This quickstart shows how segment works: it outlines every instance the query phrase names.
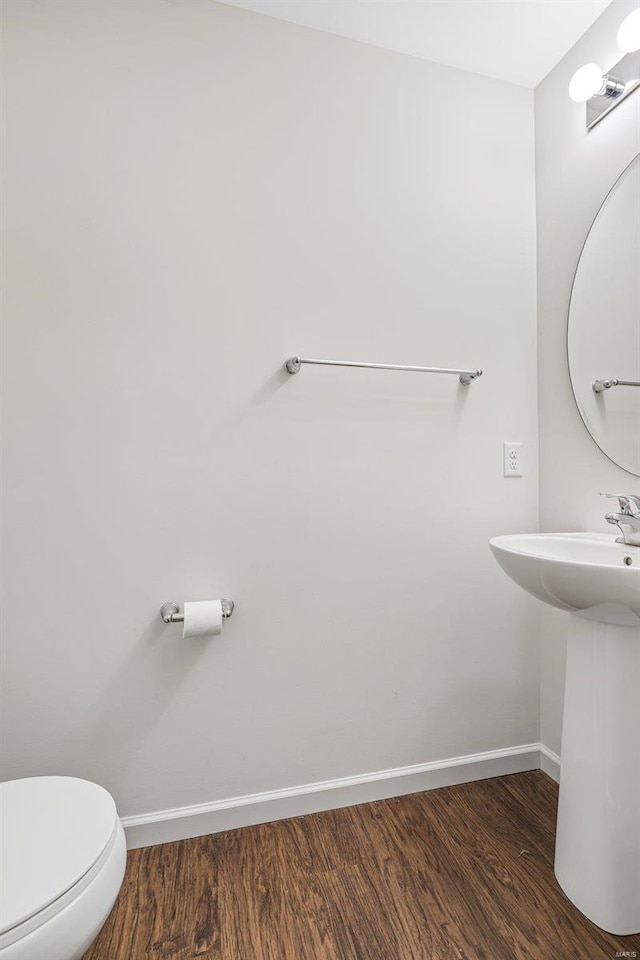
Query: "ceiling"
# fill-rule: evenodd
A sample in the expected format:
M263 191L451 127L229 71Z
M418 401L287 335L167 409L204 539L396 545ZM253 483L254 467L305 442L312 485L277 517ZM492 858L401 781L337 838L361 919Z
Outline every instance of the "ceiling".
M221 0L225 3L298 24L520 85L535 87L550 71L609 4L612 0Z

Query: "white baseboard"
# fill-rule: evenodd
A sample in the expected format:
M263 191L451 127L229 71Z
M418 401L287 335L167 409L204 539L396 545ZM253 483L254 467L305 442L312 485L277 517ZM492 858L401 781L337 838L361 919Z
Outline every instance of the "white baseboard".
M557 782L560 782L560 772L561 760L558 755L540 742L540 768Z
M514 747L310 784L123 818L128 847L135 848L199 836L266 822L468 782L542 768L551 776L558 780L559 757L539 742Z

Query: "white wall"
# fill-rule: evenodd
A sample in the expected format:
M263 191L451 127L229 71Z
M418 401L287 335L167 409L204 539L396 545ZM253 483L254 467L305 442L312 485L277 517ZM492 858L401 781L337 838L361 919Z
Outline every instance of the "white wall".
M532 92L209 2L158 0L7 0L4 6L9 107L6 319L5 710L4 777L63 772L99 780L112 790L126 815L536 741L538 736L537 606L505 578L486 546L492 534L534 530L537 524L537 445ZM286 356L296 353L405 363L484 366L485 375L467 390L453 378L309 368L292 378L280 371ZM236 613L215 642L181 642L179 629L159 623L161 602L225 595L235 598ZM524 440L529 470L522 481L502 479L502 439Z
M599 491L632 492L640 487L640 480L611 463L593 442L581 420L574 402L567 371L566 326L571 287L581 248L597 210L617 177L640 150L640 92L632 95L589 132L584 125L584 107L569 100L567 86L575 70L584 63L596 62L606 71L622 56L616 45L617 30L625 15L637 6L637 0L615 0L536 90L535 99L538 289L540 457L540 521L542 530L588 530L611 532L603 517L606 510L598 496ZM564 614L547 607L542 611L541 688L541 741L553 750L560 752L567 619Z

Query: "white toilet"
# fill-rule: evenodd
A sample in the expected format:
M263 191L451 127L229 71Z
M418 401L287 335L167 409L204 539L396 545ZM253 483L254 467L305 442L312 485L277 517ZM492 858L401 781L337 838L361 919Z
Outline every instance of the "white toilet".
M113 799L105 789L91 782L69 777L39 777L0 783L0 828L2 845L0 855L0 960L79 960L94 940L109 914L122 883L126 861L126 846L124 834Z

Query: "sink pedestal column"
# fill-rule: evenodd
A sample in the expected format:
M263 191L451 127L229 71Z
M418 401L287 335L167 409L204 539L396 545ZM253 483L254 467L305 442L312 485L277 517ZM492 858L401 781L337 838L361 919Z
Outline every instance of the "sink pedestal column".
M627 609L618 619L628 624L597 621L574 613L570 617L562 742L562 761L555 858L555 875L570 900L593 922L608 932L620 935L640 933L640 624Z

